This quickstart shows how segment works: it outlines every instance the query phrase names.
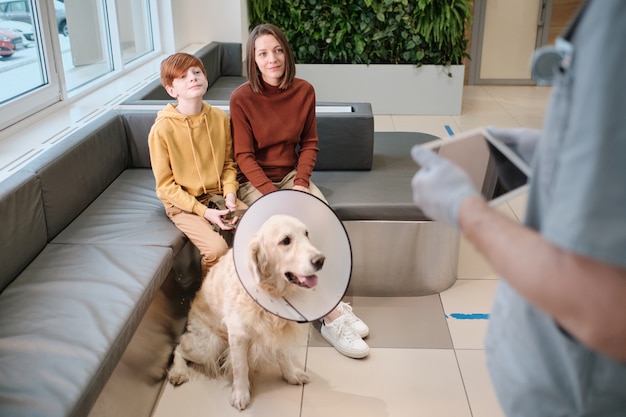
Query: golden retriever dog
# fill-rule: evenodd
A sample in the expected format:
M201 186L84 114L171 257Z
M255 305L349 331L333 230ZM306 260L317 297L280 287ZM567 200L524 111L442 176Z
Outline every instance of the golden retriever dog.
M265 365L278 365L284 379L291 384L303 384L309 382L306 373L295 365L292 358L292 349L296 346L301 324L276 316L257 304L242 285L236 273L231 249L211 268L192 303L186 328L174 352L173 362L168 377L171 384L178 385L190 380L190 365L200 366L208 376L229 375L232 379L230 405L239 410L245 409L250 403L250 375ZM251 268L259 288L274 296L283 297L306 288L313 288L317 283L318 278L316 274L323 266L326 257L309 241L307 227L298 219L285 215L274 215L268 219L252 237L249 244Z

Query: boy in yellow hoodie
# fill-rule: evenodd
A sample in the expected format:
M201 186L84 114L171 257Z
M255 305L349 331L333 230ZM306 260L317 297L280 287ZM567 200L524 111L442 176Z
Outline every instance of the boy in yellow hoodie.
M152 168L156 182L156 194L163 203L168 217L201 252L203 276L228 249L228 244L217 230L232 230L236 218L227 221L226 217L232 210L245 208L244 204L236 199L238 187L236 164L234 160L229 116L220 109L214 108L202 100L208 86L205 67L197 57L184 53L176 53L163 60L161 67L161 82L169 95L178 101L175 105L171 103L159 112L149 134L149 148ZM216 196L223 196L226 208L222 210L208 207L208 202Z

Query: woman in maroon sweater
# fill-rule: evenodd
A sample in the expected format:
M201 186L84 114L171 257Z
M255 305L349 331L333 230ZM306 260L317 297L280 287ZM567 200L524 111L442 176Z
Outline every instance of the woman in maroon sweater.
M308 192L325 201L323 194L310 180L318 152L318 140L315 110L316 99L313 86L305 80L295 78L295 60L290 46L283 32L276 25L262 24L252 30L247 43L247 66L248 80L233 92L230 99L230 112L235 158L239 168L239 198L248 206L263 195L278 189L293 189ZM355 358L362 358L368 355L370 347L361 339L369 334L368 326L352 313L352 308L346 303L342 302L322 320L321 335L342 354Z

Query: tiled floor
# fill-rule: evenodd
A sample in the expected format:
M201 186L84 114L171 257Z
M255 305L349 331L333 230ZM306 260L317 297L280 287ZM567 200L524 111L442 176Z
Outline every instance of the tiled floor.
M367 339L371 349L369 357L360 361L343 357L322 339L316 326L304 325L302 346L298 358L311 377L311 382L303 387L287 385L276 372L255 376L251 406L242 412L235 411L228 403L228 388L224 380L213 380L200 376L177 388L167 384L153 417L186 416L231 416L312 417L317 416L402 417L406 416L449 417L498 417L503 415L497 403L486 368L483 341L497 278L478 254L462 239L457 283L439 295L419 297L349 297L356 313L370 326L371 334ZM506 127L522 126L540 128L549 92L548 88L512 86L468 86L464 88L463 108L461 116L409 116L375 115L376 131L417 131L441 136L487 125ZM525 196L504 203L499 209L506 215L518 219L522 218Z

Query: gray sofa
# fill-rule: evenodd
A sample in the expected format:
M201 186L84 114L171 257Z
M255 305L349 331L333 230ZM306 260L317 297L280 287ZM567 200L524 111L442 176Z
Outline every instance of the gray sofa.
M188 305L201 280L198 250L170 223L156 194L147 145L148 132L157 110L126 110L110 111L67 137L0 184L0 215L4 223L0 236L0 415L57 416L149 416L159 397L171 351L184 326ZM320 153L314 179L345 223L351 239L354 263L350 292L365 296L382 287L384 293L391 276L408 287L393 287L397 295L430 293L447 288L454 282L454 273L434 283L432 276L421 276L428 270L394 266L413 264L413 260L368 256L371 247L383 244L407 224L424 224L427 236L439 227L412 206L406 183L415 169L407 153L410 145L433 137L375 137L370 104L338 103L352 109L347 113L318 114ZM402 238L421 231L402 231L387 251L399 245L416 245L404 250L433 252L421 244L423 237ZM441 263L456 263L455 246L438 237ZM381 286L381 276L370 277L369 269L385 268L385 285ZM371 232L379 233L374 243Z
M184 325L186 311L184 307L198 285L199 265L194 261L195 249L164 215L162 204L155 199L154 182L147 157L146 138L133 136L132 121L112 111L71 135L0 184L0 215L7 226L0 229L0 386L0 415L49 416L87 416L99 400L101 408L115 409L113 403L99 397L118 366L131 377L133 386L157 386L169 358L171 344ZM153 404L159 395L156 389L133 390L138 403ZM129 349L132 340L147 345L142 353ZM135 355L128 365L122 363L123 355ZM146 412L134 414L130 405L131 415L150 415Z

